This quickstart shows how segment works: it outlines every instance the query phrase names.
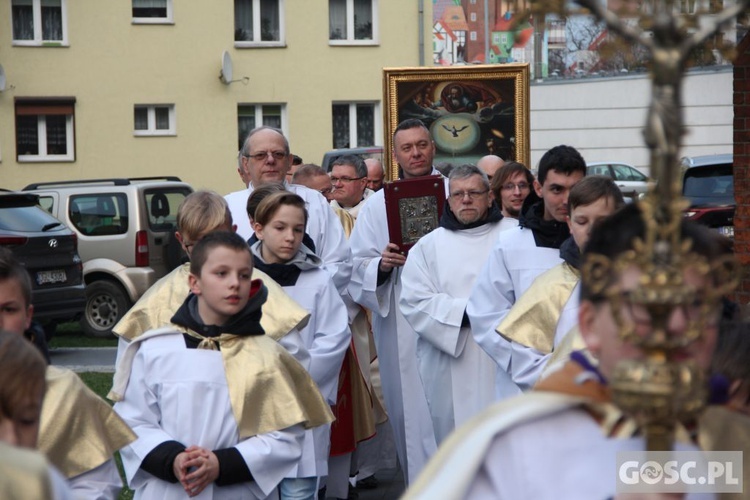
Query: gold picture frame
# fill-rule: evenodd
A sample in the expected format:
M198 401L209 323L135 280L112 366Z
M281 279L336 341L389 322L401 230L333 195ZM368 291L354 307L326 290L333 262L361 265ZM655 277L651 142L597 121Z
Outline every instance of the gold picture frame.
M383 159L387 180L398 179L398 165L393 157L392 137L398 123L408 118L420 118L430 130L436 145L435 165L448 162L454 165L468 163L475 164L478 159L487 154L496 154L506 160L518 161L531 169L530 160L529 88L530 74L529 64L514 64L435 67L418 67L384 68L383 72L385 149Z

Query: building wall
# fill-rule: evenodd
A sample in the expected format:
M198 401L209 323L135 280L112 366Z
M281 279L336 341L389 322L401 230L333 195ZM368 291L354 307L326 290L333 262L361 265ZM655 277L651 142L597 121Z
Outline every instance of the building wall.
M748 275L748 265L750 265L750 35L746 35L737 47L737 57L734 64L733 83L734 123L734 149L733 153L734 169L734 183L736 206L734 221L735 235L734 251L743 268L742 278L738 289L735 294L735 299L741 304L745 305L750 303L750 275Z
M616 78L591 78L559 81L549 80L542 84L532 83L530 95L531 144L531 162L534 167L547 149L560 144L568 144L578 148L587 161L622 161L648 171L649 154L642 135L651 94L650 83L647 73ZM718 153L732 153L732 127L733 114L732 101L732 68L728 66L713 70L687 73L682 90L686 133L683 139L682 157Z
M11 88L0 94L0 187L19 189L30 182L121 176L177 175L197 187L205 187L224 193L241 188L236 169L238 103L286 103L289 138L293 152L310 162L318 162L332 145L332 101L382 101L382 67L419 66L419 21L423 22L425 64L431 64L431 2L424 1L424 15L420 17L419 2L378 1L379 44L372 46L330 46L328 42L328 3L322 0L285 0L286 48L234 48L234 10L232 1L200 2L174 1L174 25L132 25L131 2L103 2L99 0L67 0L68 47L13 47L10 29L0 30L0 60ZM14 97L75 96L75 130L76 160L71 163L17 163L15 150ZM175 104L176 137L133 137L134 104ZM250 82L225 85L219 79L221 54L226 49L232 57L235 80L247 76ZM11 2L1 2L0 19L10 28Z

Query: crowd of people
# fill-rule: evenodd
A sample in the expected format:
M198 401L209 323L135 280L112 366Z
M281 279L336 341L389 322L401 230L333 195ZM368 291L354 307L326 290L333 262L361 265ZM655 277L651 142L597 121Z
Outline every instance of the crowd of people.
M236 166L244 188L224 196L203 189L188 196L178 209L176 236L189 260L153 285L113 329L119 341L110 408L71 372L47 365L35 349L29 327L33 313L29 276L9 252L0 248L0 489L11 498L115 498L122 485L113 456L119 450L127 484L138 498L352 498L352 484L372 488L376 471L400 465L409 498L612 498L615 494L614 460L617 450L644 448L642 432L613 402L607 383L618 361L644 355L618 337L619 321L630 321L645 334L652 326L639 310L614 311L581 270L590 254L612 259L635 248L646 232L639 204L628 204L611 178L586 175L586 162L576 148L560 144L542 155L535 178L525 165L493 156L445 171L434 166L435 144L421 121L409 118L395 128L392 150L401 180L436 175L444 181L446 203L437 227L406 252L390 236L381 161L346 155L334 160L329 173L294 156L283 132L265 125L248 133ZM718 303L699 306L708 319L703 335L680 355L728 380L721 412L711 417L725 428L745 428L750 379L743 363L750 351L742 324L720 322L730 309ZM693 242L693 251L711 261L727 254L727 246L710 230L683 220L681 233ZM625 296L639 286L639 268L610 268L608 282ZM668 326L670 335L684 335L696 304L672 309ZM685 281L698 292L711 286L710 277L688 275ZM699 436L718 426L701 423L688 446L705 447Z

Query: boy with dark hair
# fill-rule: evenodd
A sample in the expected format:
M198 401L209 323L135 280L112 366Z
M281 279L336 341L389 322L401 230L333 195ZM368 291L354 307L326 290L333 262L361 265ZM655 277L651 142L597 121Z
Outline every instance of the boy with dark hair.
M121 452L128 482L144 498L174 499L195 496L207 489L206 498L221 497L265 498L274 494L278 483L299 460L304 429L326 424L332 420L330 410L304 368L276 342L265 335L260 324L261 307L267 296L266 288L259 280L252 280L253 260L247 244L240 236L230 232L213 232L195 244L191 257L189 281L191 293L173 317L171 325L147 332L130 343L118 366L110 398L117 401L115 409L135 430L139 438Z
M520 389L509 374L510 352L503 347L501 338L495 331L513 305L528 288L537 276L561 262L559 255L560 246L570 234L566 221L568 214L568 197L571 188L586 175L586 164L579 152L570 146L560 145L551 149L544 154L539 163L538 179L534 183L535 192L542 199L535 202L528 196L519 219L519 229L511 229L500 234L474 287L467 306L467 311L475 340L498 365L496 390L498 399L518 394Z

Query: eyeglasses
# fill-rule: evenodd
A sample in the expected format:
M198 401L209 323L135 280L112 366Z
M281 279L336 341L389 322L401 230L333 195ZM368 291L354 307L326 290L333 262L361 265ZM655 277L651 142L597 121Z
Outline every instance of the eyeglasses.
M463 200L467 195L471 200L476 200L487 193L488 193L488 190L480 191L471 190L473 191L458 191L450 193L450 198L457 200Z
M351 182L365 178L366 177L358 177L354 178L346 177L331 177L331 182L334 184L338 183L339 181L345 184L351 183Z
M325 196L332 193L334 189L332 187L330 188L319 190L319 192L324 196Z
M289 155L285 152L281 151L266 151L262 152L258 152L246 155L243 156L250 158L258 162L265 161L269 155L273 157L274 160L282 160Z
M502 186L502 189L508 191L514 191L517 189L521 191L525 191L525 190L529 189L529 184L525 182L521 182L517 184L511 183L507 183Z

